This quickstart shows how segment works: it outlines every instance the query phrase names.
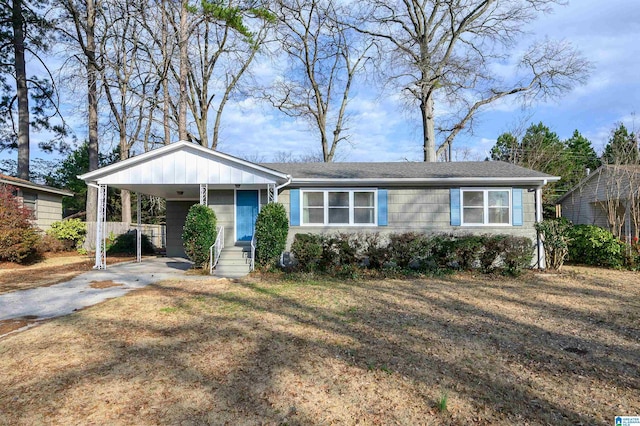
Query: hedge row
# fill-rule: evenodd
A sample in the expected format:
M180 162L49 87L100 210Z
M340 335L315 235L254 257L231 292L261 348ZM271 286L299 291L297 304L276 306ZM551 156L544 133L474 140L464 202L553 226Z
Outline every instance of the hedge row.
M340 233L332 235L296 234L291 251L297 263L295 269L306 272L316 271L336 274L351 273L354 268L411 270L422 272L435 273L450 270L479 270L485 273L499 272L508 275L517 276L526 268L530 266L533 254L533 243L529 238L500 235L466 235L462 236L446 235L430 235L411 233L381 235L377 233L363 234L351 234Z

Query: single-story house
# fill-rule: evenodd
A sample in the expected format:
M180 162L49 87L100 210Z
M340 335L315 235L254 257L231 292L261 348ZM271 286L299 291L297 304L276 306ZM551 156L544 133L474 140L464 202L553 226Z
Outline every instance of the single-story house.
M628 165L603 165L586 177L557 201L560 206L561 216L566 218L575 224L586 224L599 226L611 231L619 238L625 238L638 237L640 228L640 166Z
M463 162L441 163L395 162L365 163L253 163L185 141L180 141L79 176L89 184L100 188L98 200L99 212L104 204L107 185L166 198L167 256L183 256L181 233L188 208L195 203L207 204L215 211L219 225L224 227L224 246L228 247L249 242L252 238L255 220L260 207L269 202L277 201L283 204L290 217L289 245L296 233L359 232L402 232L413 231L429 233L497 233L524 236L536 241L535 222L542 220L541 189L546 183L559 180L559 178L503 162ZM96 268L105 265L96 254Z
M58 221L62 220L62 199L65 195L70 197L75 195L71 192L34 183L26 180L0 174L0 184L9 185L15 189L15 195L20 203L26 208L30 209L34 215L35 223L40 229L45 230L49 229L52 223Z

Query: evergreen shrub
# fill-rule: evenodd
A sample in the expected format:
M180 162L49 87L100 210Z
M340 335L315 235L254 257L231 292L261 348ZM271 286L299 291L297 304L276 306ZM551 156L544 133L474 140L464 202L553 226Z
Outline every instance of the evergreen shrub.
M279 203L270 203L262 207L257 217L255 226L256 252L256 260L259 265L264 266L276 265L281 254L285 250L288 232L289 228L289 224L284 206Z
M196 267L204 268L209 260L209 249L215 242L217 235L217 219L213 210L205 205L196 204L191 206L187 215L183 229L182 237L185 252L189 259L193 262Z
M52 223L50 229L45 232L49 235L54 237L63 242L67 250L68 251L79 248L83 245L87 231L86 228L86 223L81 221L80 219L65 219L67 220L57 221Z
M568 230L568 249L569 259L571 262L589 265L617 268L624 266L625 256L625 245L620 241L609 231L594 225L575 225Z

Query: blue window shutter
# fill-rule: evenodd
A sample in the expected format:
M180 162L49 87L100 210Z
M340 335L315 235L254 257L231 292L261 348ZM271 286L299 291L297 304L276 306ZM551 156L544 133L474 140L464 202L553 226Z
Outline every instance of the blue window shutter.
M512 226L523 226L523 216L522 193L522 188L512 188Z
M461 226L460 201L460 188L450 188L450 222L451 226Z
M290 226L300 226L300 189L290 189Z
M388 191L385 189L378 189L377 194L378 192L378 226L388 226Z

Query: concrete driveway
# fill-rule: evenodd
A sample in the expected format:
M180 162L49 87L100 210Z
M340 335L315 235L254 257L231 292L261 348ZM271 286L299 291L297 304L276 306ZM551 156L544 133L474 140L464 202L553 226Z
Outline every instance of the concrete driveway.
M153 258L144 260L140 263L130 262L111 265L105 270L97 270L84 273L66 282L44 287L12 292L0 295L0 321L26 317L33 320L40 320L52 318L69 314L75 311L127 293L132 290L144 287L149 284L168 279L213 279L208 276L189 276L184 273L191 267L192 263L184 258ZM98 282L113 286L105 288L94 288L99 286Z

